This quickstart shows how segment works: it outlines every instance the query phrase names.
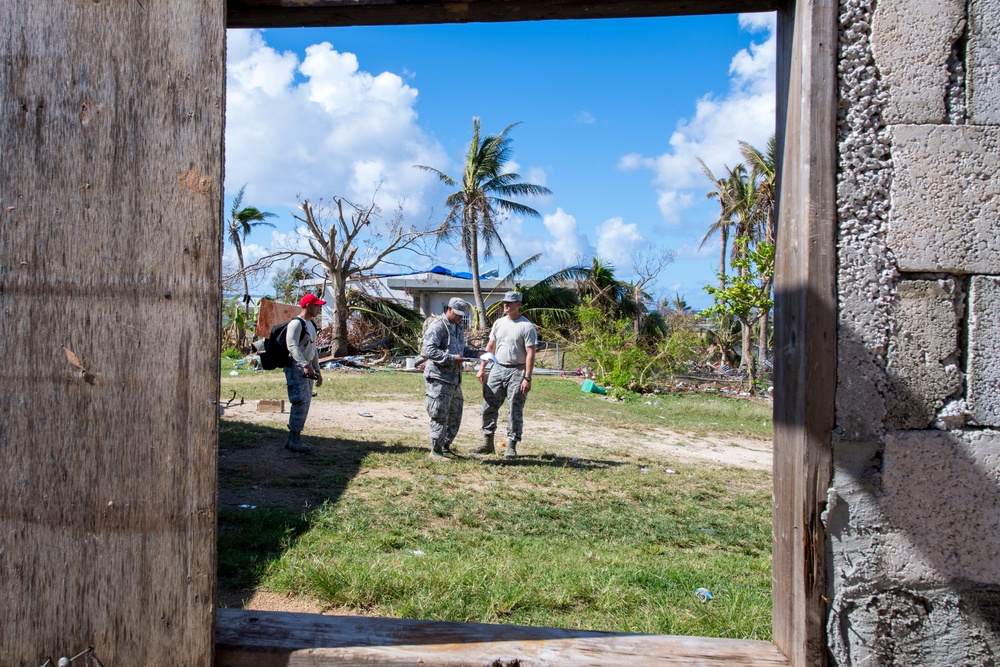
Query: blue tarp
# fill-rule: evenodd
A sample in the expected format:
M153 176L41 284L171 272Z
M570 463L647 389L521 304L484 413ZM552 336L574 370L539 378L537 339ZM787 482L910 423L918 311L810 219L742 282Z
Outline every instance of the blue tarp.
M449 269L440 266L436 266L428 271L430 273L449 276L464 279L471 280L472 276L471 272L454 272ZM480 275L480 279L498 278L498 270L495 269Z

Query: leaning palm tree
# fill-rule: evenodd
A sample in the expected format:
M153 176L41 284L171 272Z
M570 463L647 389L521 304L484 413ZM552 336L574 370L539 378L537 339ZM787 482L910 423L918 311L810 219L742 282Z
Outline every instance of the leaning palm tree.
M593 304L615 319L622 318L632 318L638 310L638 305L635 301L631 285L624 281L618 280L615 275L615 267L608 261L595 256L583 279L578 284L578 293L581 299L589 298Z
M244 184L237 193L233 201L230 218L227 224L227 230L228 236L236 251L240 273L244 287L243 299L248 313L250 300L248 281L245 270L243 251L243 243L254 227L262 226L275 227L270 223L266 222L266 218L277 217L274 213L260 210L252 206L242 206L246 184Z
M515 280L522 277L528 268L543 256L539 253L527 259L512 270L486 298L491 298L495 291L513 289L520 292L523 298L521 313L540 326L566 327L571 325L575 318L575 310L579 303L577 292L571 287L578 281L587 277L589 269L584 266L565 267L528 286L522 285ZM503 316L501 301L495 301L487 310L488 321L492 322Z
M422 165L416 167L432 172L449 187L459 187L446 200L448 214L438 230L440 240L452 239L457 235L471 272L479 326L486 327L486 309L482 294L479 275L480 254L485 259L491 258L497 249L512 267L514 263L499 234L500 213L514 213L531 217L541 217L538 211L528 206L511 200L512 197L535 196L550 194L549 190L543 186L521 182L519 174L504 171L512 156L510 130L519 123L510 124L500 134L481 137L480 119L473 119L473 136L466 153L463 174L460 182L436 168Z

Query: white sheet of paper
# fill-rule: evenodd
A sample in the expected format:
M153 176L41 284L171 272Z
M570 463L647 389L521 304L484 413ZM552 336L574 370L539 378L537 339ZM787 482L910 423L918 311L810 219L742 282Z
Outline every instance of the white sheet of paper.
M498 360L494 353L490 352L484 352L480 357L481 360L494 363L498 363Z

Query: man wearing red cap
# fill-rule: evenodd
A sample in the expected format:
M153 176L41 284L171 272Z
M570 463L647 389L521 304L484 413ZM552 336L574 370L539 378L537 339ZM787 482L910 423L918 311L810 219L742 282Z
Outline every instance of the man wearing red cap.
M322 311L322 307L326 302L313 294L306 294L300 301L301 310L298 316L289 322L286 332L286 342L290 359L284 370L286 378L287 391L290 404L289 433L285 446L292 451L302 453L311 451L310 447L301 441L301 435L310 407L314 383L317 388L323 383L316 345L317 332L313 321Z

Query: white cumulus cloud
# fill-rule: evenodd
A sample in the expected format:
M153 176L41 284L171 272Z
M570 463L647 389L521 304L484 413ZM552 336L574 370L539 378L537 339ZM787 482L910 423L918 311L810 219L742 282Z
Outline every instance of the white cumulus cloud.
M362 70L354 53L342 53L326 42L308 47L301 63L294 52L279 53L267 44L261 32L253 30L229 30L227 59L226 190L230 194L247 182L246 201L259 205L295 207L297 197L316 199L340 195L360 203L371 201L378 187L377 201L387 213L403 200L405 212L425 212L424 196L436 181L432 175L412 167L416 164L445 165L448 159L440 144L418 128L415 108L418 92L399 76L388 72L375 75Z
M597 252L600 257L609 260L617 266L625 267L628 263L630 267L630 259L633 251L645 244L645 239L639 231L637 225L632 223L625 223L621 217L614 217L603 222L597 229L598 238L597 243Z
M620 158L618 165L621 170L647 169L653 172L653 184L657 193L658 206L665 222L669 224L680 222L683 210L703 201L708 182L698 162L699 157L719 178L726 173L725 169L742 161L738 142L742 140L762 150L775 128L776 93L775 88L776 32L774 14L749 14L740 16L740 27L751 32L764 32L764 39L737 53L730 62L730 90L723 96L706 95L697 101L693 117L680 121L669 139L669 150L659 155L648 156L629 154Z

